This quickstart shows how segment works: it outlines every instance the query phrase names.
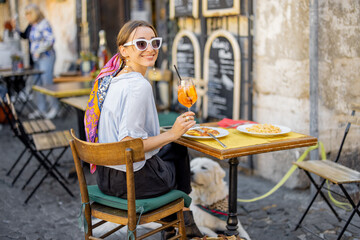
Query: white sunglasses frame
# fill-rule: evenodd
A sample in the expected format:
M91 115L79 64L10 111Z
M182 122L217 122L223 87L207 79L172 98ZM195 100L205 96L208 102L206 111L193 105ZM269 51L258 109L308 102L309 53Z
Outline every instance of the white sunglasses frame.
M150 43L150 45L153 50L159 50L162 44L162 37L155 37L150 40L142 39L136 39L132 41L128 42L122 45L125 46L130 46L134 45L135 46L137 50L141 51L145 51L148 47ZM139 49L137 45L135 44L139 41L145 41L147 44L146 48L143 50ZM159 48L154 48L152 44L151 43L151 42L155 40L160 40Z

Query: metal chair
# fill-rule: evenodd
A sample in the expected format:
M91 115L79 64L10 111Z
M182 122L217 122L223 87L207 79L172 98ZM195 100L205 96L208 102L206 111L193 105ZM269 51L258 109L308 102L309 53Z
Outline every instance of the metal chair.
M39 119L35 120L21 121L24 128L26 134L33 134L54 131L56 128L55 124L50 120L46 119ZM10 123L12 122L14 117L12 113L8 104L4 102L4 101L0 96L0 106L2 109L4 113L8 123L10 124L10 128L14 126ZM19 162L25 153L27 149L26 147L25 147L8 171L6 174L8 177ZM7 103L8 102L10 102L10 98L8 94L6 94ZM13 130L13 132L17 130L11 129ZM13 184L15 183L14 181Z
M175 226L179 229L178 234L171 239L186 239L183 211L183 206L190 206L191 198L181 191L173 190L161 196L155 198L135 200L135 189L133 163L144 160L144 154L143 143L141 139L136 139L125 141L110 143L91 143L80 140L76 137L73 129L71 129L71 134L73 138L70 142L79 183L81 195L81 200L84 211L85 218L84 223L85 239L102 239L106 237L127 225L128 227L128 239L142 239L154 234L171 226ZM86 180L80 160L97 165L104 165L108 166L115 165L126 164L127 199L123 199L103 194L96 185L88 186ZM107 222L118 223L120 225L100 237L94 237L93 229ZM146 233L141 236L137 236L136 227L144 223L156 222L163 225ZM161 219L175 213L177 218L170 222L161 221ZM92 218L99 218L101 221L95 224L92 223Z
M360 118L355 116L355 110L353 110L351 116L345 116L346 120L348 123L335 161L325 160L312 160L300 162L295 162L294 164L304 171L310 180L317 190L316 192L302 216L295 229L296 230L299 228L302 222L309 211L319 193L340 222L342 220L339 215L335 210L328 199L322 191L323 188L326 181L329 181L339 186L345 197L351 205L353 209L341 231L337 239L341 239L344 233L351 221L356 212L360 218L360 209L359 211L360 201L356 204L346 189L344 185L351 183L360 183L360 172L357 171L338 163L344 143L350 128L351 124L360 125ZM321 183L319 184L314 180L310 173L317 175L323 179ZM353 109L357 109L354 106Z
M69 131L57 131L34 134L27 134L22 122L18 117L15 108L11 101L7 98L7 105L9 106L11 114L10 122L9 122L14 134L23 144L25 148L24 152L28 151L30 154L27 160L13 180L12 185L14 185L18 178L27 167L33 157L37 160L39 164L38 166L25 183L22 188L23 190L27 186L39 171L43 167L46 171L46 172L25 200L24 203L27 203L43 182L47 177L49 175L53 177L68 193L72 197L74 196L66 185L69 184L65 177L59 172L56 166L63 155L69 146L69 141L71 137ZM53 161L50 160L50 156L55 150L59 150L60 152ZM1 101L2 108L5 104L5 103Z

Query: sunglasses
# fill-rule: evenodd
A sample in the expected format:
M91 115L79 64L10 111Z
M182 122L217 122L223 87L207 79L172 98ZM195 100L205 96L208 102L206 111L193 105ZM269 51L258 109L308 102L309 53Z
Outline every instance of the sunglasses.
M140 39L136 39L130 42L125 43L123 46L128 46L135 45L136 48L140 51L145 51L147 48L149 43L152 48L152 49L157 50L161 47L162 42L162 38L161 37L157 37L155 38L150 39L152 40Z

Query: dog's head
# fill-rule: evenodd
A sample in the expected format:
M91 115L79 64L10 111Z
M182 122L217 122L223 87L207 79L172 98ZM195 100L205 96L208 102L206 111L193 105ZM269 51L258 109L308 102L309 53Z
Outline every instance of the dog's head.
M225 172L217 162L208 158L207 158L201 157L203 158L197 158L193 159L190 163L191 173L191 180L192 184L194 187L199 186L206 188L222 183L225 176Z
M225 172L217 162L212 160L208 158L195 158L190 162L191 172L191 181L192 191L190 194L193 200L194 204L210 205L224 198L228 195L228 188L226 183L224 180Z

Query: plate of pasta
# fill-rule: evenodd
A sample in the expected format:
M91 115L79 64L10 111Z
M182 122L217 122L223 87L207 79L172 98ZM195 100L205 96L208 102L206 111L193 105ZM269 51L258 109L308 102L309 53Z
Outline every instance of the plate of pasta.
M244 133L256 136L274 136L286 134L292 131L291 130L290 128L278 125L268 124L247 124L245 125L241 125L237 127L237 130L243 133Z
M223 137L229 134L230 133L226 130L221 128L213 127L204 127L200 126L202 127L194 127L189 129L183 136L185 137L192 138L204 139L213 138L206 133L209 132L215 136L217 138ZM201 130L203 131L199 131L199 129Z

